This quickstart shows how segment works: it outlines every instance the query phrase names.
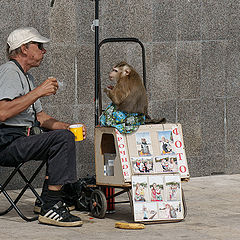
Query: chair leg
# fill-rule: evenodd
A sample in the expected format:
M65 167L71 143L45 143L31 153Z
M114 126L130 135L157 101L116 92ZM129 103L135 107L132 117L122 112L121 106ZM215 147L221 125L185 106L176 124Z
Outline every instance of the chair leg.
M11 211L14 208L20 217L26 221L30 222L33 221L37 220L38 218L38 216L37 216L30 218L26 217L22 212L17 206L16 204L8 194L6 191L1 189L1 191L7 199L11 205L7 210L0 212L0 216L4 215Z
M30 218L26 217L22 212L17 205L18 202L24 194L29 187L30 189L37 199L38 199L42 202L43 202L41 198L32 185L32 182L41 170L44 165L45 165L46 161L43 161L35 171L34 173L29 180L28 180L20 169L23 164L24 163L19 164L12 172L8 178L3 185L0 185L0 193L3 193L6 198L9 202L10 203L10 207L4 211L0 212L0 216L4 215L11 211L14 208L20 217L26 221L31 222L29 221L34 221L38 219L38 216L37 216ZM9 195L5 189L5 188L17 172L18 172L26 184L18 195L14 201Z

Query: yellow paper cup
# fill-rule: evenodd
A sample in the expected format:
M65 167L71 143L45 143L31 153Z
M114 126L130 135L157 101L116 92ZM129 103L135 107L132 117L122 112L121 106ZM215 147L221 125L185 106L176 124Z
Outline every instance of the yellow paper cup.
M75 135L75 141L82 141L83 139L83 125L81 124L72 124L74 125L70 125L69 128L71 132Z

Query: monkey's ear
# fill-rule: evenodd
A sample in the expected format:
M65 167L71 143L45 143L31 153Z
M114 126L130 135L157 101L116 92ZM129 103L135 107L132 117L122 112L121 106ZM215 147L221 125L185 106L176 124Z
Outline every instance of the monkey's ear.
M130 69L125 69L125 74L127 77L130 73Z

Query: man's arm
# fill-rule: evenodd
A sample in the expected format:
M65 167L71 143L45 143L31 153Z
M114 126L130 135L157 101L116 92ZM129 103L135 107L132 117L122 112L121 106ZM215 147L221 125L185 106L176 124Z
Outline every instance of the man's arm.
M41 125L41 127L43 127L50 130L63 129L68 129L70 125L71 124L59 121L45 113L46 112L42 111L38 113L37 114L37 119L40 123Z
M40 122L41 126L47 129L53 130L62 129L69 129L70 124L68 123L63 122L59 121L45 113L46 112L42 111L38 113L37 114L37 120ZM83 137L85 140L86 136L86 127L85 125L81 123L83 126Z
M58 86L57 82L55 78L49 78L36 88L31 91L25 95L14 99L12 100L1 100L0 103L0 121L3 122L10 118L15 116L25 110L31 105L39 98L44 96L48 96L56 93Z
M12 100L1 100L0 103L0 121L3 122L10 118L11 118L17 115L28 108L31 105L39 98L37 94L36 94L34 91L34 90L23 96L16 98Z

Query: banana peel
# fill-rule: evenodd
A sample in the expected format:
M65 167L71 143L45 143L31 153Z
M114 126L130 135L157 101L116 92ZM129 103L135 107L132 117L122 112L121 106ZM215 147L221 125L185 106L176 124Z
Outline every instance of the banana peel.
M132 223L128 223L116 222L115 224L115 228L126 229L144 229L145 227L145 225L143 224Z

